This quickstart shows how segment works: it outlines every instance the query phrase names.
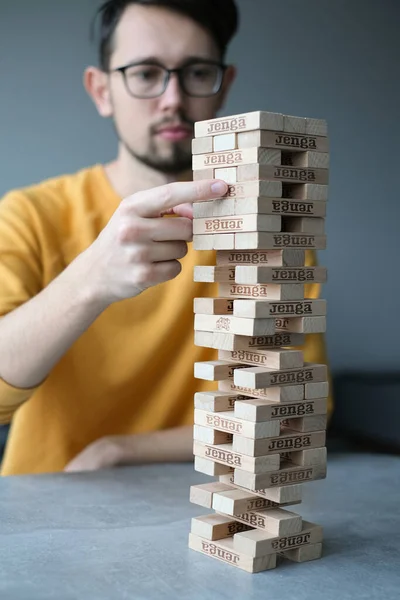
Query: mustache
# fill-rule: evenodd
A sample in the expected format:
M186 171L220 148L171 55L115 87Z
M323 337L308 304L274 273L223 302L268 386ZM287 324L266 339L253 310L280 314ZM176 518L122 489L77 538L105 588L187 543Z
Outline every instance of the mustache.
M159 128L170 125L173 126L186 125L193 129L194 129L194 121L190 120L189 118L182 114L174 117L166 117L158 122L151 126L150 131L152 133L156 133Z

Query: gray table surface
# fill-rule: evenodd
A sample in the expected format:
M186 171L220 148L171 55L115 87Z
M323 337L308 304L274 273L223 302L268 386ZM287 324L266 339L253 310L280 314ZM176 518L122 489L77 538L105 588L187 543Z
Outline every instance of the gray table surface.
M41 600L200 599L327 600L368 599L391 600L400 599L400 457L359 453L339 453L328 456L328 478L303 485L303 503L292 508L309 520L324 526L324 556L321 560L300 564L286 561L273 570L253 575L187 549L191 518L211 511L189 503L189 486L212 480L194 471L191 464L160 465L117 469L91 473L12 477L0 479L0 600Z

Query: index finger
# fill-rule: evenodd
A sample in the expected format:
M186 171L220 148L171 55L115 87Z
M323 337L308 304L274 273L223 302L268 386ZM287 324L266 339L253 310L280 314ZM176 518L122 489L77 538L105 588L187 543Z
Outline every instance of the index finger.
M142 217L157 217L178 205L210 200L220 198L226 194L228 190L228 186L224 181L217 179L201 180L194 182L176 182L172 183L139 192L125 199L124 202L129 202L130 206L134 209L136 215Z

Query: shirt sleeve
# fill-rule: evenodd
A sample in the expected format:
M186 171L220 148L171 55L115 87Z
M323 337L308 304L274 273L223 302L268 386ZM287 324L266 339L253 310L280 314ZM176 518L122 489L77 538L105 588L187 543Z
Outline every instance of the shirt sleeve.
M0 202L0 319L29 300L42 290L42 270L41 249L37 229L37 216L29 198L21 192L10 192ZM23 389L14 387L0 377L0 423L10 422L16 409L28 399L37 388Z

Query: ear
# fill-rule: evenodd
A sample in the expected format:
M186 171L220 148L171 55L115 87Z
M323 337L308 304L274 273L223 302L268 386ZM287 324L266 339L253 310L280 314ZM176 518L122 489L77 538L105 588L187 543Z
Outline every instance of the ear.
M113 113L112 105L107 73L95 67L91 66L84 71L83 80L84 86L88 94L93 101L99 113L103 117L110 117Z
M222 87L219 96L218 111L222 109L225 103L227 95L230 90L232 85L236 78L237 74L237 68L233 65L229 65L225 72Z

